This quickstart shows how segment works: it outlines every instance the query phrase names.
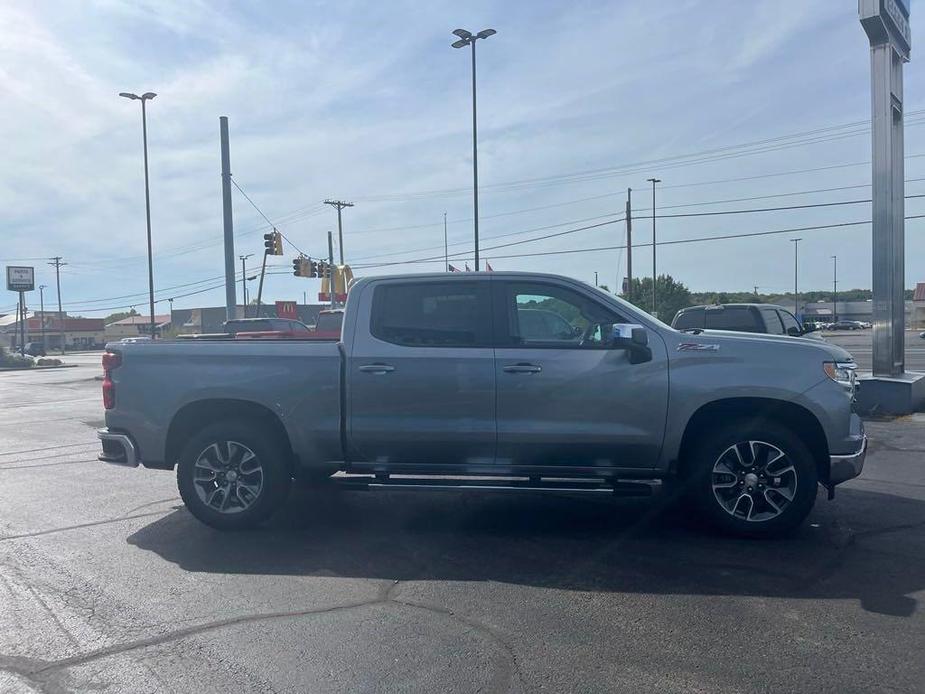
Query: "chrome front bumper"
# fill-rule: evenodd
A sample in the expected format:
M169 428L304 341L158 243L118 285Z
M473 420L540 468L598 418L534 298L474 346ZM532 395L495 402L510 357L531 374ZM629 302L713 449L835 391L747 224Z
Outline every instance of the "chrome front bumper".
M830 456L829 484L833 486L854 478L860 475L865 461L868 445L868 438L865 433L863 436L859 450L855 453Z
M137 467L141 463L135 444L128 435L111 432L107 429L99 429L96 434L102 443L103 450L98 457L99 461L127 467Z

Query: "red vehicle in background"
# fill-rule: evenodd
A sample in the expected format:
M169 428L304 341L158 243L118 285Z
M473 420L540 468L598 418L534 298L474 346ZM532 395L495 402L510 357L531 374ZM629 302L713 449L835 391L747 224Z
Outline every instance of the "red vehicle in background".
M310 339L314 338L314 332L302 322L293 319L273 318L248 318L227 321L224 325L226 333L237 339L273 338L278 339Z
M330 339L339 340L341 336L344 309L329 309L320 311L315 325L312 334L316 339Z

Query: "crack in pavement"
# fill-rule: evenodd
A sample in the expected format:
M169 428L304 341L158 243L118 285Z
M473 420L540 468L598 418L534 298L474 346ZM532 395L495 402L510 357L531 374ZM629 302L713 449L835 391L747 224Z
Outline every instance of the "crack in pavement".
M58 680L62 671L109 657L166 644L187 638L238 625L314 616L354 610L377 605L391 604L424 611L443 618L449 618L481 634L498 647L504 656L492 674L490 692L510 692L514 677L523 687L523 681L513 648L496 629L473 618L461 615L448 608L397 598L400 580L383 581L375 596L367 600L355 601L331 606L248 614L189 626L159 635L122 642L70 657L53 660L48 660L23 656L8 656L0 654L0 668L26 679L42 691L51 694L65 690Z
M140 514L127 515L116 518L112 518L89 522L75 525L49 529L27 533L12 535L0 536L0 542L21 539L25 539L75 530L120 522L133 519L164 515L167 511L157 511Z
M48 463L41 463L29 465L20 465L14 464L0 465L0 471L9 471L57 466L92 463L97 463L99 462L97 458L92 459L72 461L63 461Z

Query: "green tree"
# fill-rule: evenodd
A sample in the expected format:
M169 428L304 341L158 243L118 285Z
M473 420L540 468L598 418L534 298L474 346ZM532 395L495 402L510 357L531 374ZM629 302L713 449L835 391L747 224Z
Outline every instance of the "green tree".
M130 317L140 315L135 309L131 309L130 311L126 312L119 312L113 313L104 318L104 326L120 320Z
M676 313L692 304L690 291L684 284L675 280L669 275L659 275L655 286L656 290L657 309L658 317L666 323L670 323ZM646 311L651 311L652 285L651 277L633 279L629 296L624 295L623 298Z

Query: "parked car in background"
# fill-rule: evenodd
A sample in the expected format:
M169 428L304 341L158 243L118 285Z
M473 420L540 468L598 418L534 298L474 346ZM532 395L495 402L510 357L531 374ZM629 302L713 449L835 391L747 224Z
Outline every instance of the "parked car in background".
M859 330L863 328L863 326L859 321L845 320L839 320L829 326L828 330Z
M311 330L312 335L317 339L340 339L344 313L344 309L328 309L320 311L315 325Z
M47 356L44 344L43 342L29 342L25 344L24 353L34 357L43 357Z
M684 331L715 330L746 332L797 337L810 336L816 339L823 340L812 328L802 326L790 311L780 306L768 304L722 304L690 307L680 310L673 319L671 325L675 329Z

